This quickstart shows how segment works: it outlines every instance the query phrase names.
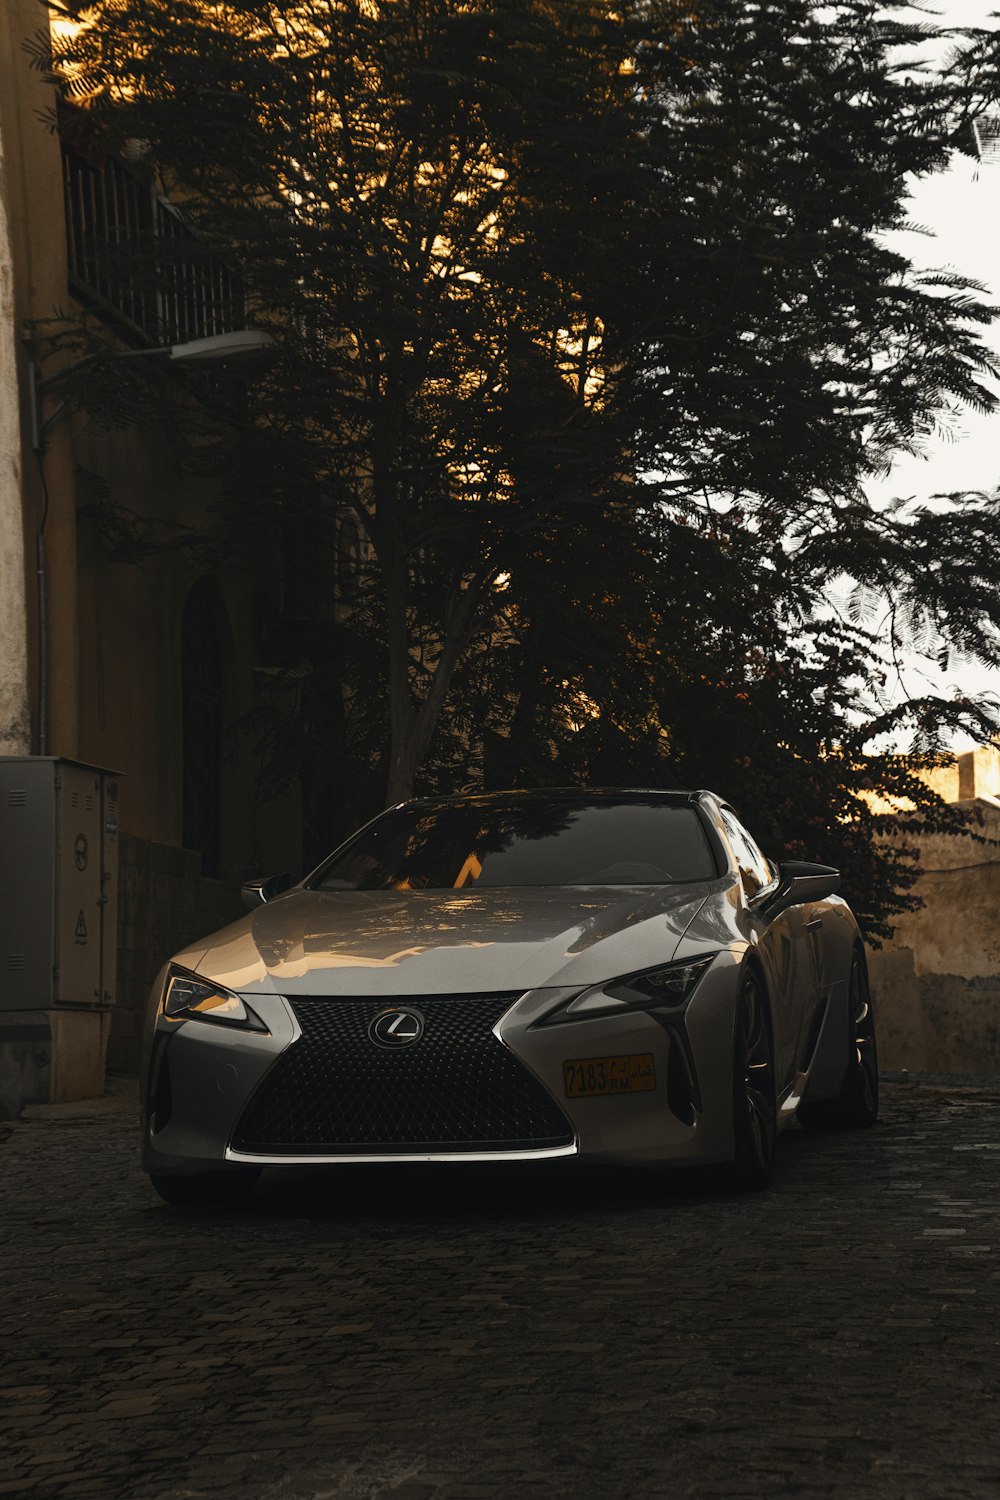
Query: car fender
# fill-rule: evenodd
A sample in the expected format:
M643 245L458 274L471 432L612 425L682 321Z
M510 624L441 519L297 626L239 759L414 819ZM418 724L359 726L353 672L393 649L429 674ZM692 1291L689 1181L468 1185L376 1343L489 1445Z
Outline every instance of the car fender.
M847 903L838 895L815 904L814 918L821 921L817 944L822 1015L811 1057L803 1059L808 1071L808 1082L804 1097L812 1102L838 1097L848 1062L850 1039L850 1019L847 1008L851 968L855 952L860 951L864 959L863 940L859 926Z

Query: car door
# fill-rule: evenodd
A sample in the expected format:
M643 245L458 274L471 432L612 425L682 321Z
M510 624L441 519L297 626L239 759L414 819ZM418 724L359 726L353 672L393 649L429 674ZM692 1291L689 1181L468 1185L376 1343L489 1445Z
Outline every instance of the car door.
M747 919L772 980L772 1011L778 1095L794 1080L801 1063L801 1049L819 997L814 935L811 929L812 907L793 905L771 918L766 914L767 897L777 887L778 868L763 855L758 845L731 808L724 806L720 809L727 840L738 866L746 900Z

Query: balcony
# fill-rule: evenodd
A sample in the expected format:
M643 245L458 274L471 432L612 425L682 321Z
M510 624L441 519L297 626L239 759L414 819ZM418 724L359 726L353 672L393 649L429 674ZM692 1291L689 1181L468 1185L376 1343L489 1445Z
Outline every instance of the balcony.
M108 157L99 162L64 139L62 146L69 289L75 300L99 313L126 341L140 346L181 343L239 329L245 321L242 277L205 249L203 241L186 223L178 208L157 193L151 183L118 158Z

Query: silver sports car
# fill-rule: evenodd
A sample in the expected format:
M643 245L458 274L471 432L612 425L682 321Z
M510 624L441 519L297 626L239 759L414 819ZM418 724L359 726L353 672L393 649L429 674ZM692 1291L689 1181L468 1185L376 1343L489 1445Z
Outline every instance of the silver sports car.
M759 1188L770 1179L777 1129L795 1115L807 1126L868 1126L878 1115L875 1036L862 936L830 866L768 861L730 807L710 791L516 791L413 801L394 806L364 827L298 886L279 878L245 887L252 914L178 954L159 974L152 998L143 1107L144 1164L161 1196L174 1203L216 1202L250 1191L265 1166L308 1163L457 1162L556 1158L638 1164L727 1164L736 1184Z

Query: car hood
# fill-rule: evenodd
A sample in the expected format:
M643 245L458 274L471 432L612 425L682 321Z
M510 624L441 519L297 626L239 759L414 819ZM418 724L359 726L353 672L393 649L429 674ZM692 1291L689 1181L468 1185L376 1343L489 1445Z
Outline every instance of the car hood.
M175 961L244 994L388 996L489 992L596 983L618 974L668 961L713 887L701 884L669 887L501 888L467 891L294 891L261 907L248 917L178 955Z

